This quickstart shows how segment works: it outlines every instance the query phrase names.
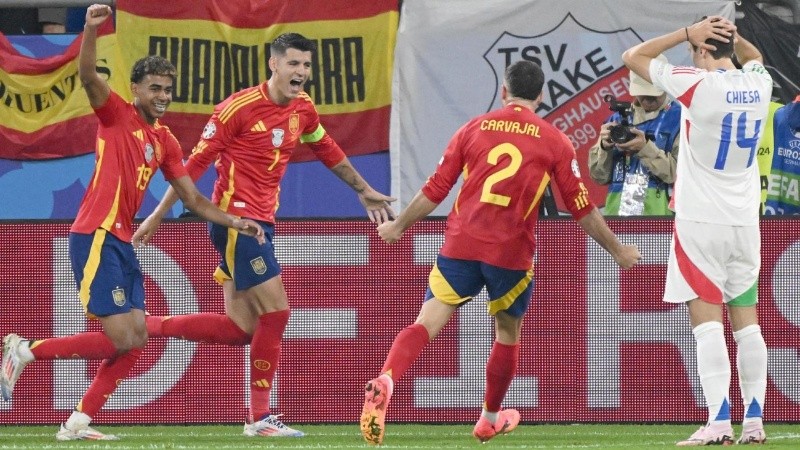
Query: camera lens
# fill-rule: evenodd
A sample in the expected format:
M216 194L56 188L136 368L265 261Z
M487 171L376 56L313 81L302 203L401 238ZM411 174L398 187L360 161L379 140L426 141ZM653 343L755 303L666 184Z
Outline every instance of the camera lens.
M620 125L616 125L609 128L609 137L611 141L618 144L625 143L633 139L636 136L626 126Z

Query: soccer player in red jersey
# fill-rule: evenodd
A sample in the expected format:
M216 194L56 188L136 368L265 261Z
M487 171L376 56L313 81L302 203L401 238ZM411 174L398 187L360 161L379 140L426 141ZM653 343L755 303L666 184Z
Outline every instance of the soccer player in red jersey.
M246 436L303 436L302 432L285 426L269 408L269 395L280 356L282 336L290 316L288 299L280 275L281 270L272 245L280 184L294 149L300 142L309 144L317 158L341 179L354 189L372 221L379 223L386 221L393 213L388 203L395 200L374 190L353 167L341 149L320 124L319 115L303 87L310 74L313 42L298 34L289 33L278 36L271 44L269 65L272 75L266 82L234 93L216 107L186 165L189 174L197 180L213 162L218 173L212 199L225 211L260 222L267 237L267 245L261 247L252 239L224 226L210 225L211 238L222 259L214 277L223 287L226 314L203 313L170 317L147 317L150 336L163 336L230 345L250 345L250 415L243 429ZM134 236L134 243L146 244L162 219L177 199L171 188L154 212L143 223Z
M463 172L464 181L454 206L448 217L444 243L429 277L429 287L416 322L400 332L396 337L379 376L367 383L360 424L363 437L369 444L381 444L384 436L386 412L395 382L400 379L428 342L435 338L459 306L471 300L485 286L489 295L488 311L495 319L496 337L486 367L486 388L482 413L472 433L482 442L513 430L521 420L518 411L511 409L501 410L501 403L516 372L522 321L533 291L533 262L538 204L548 183L555 180L572 215L584 230L606 250L622 268L628 269L638 262L640 255L635 246L621 244L590 200L580 175L574 149L566 136L534 113L542 98L543 72L539 66L529 61L520 61L506 68L502 90L502 108L474 118L458 130L449 143L435 172L396 220L378 225L379 236L389 244L396 242L409 227L432 212L447 195Z
M34 359L103 359L92 383L73 413L57 434L57 440L113 440L116 436L103 434L89 427L90 422L138 359L147 340L143 276L131 242L132 222L142 202L151 177L159 167L180 197L195 211L206 219L250 236L254 241L265 242L264 234L258 224L223 212L197 190L182 163L182 151L175 137L158 120L165 112L171 100L175 69L169 61L152 55L134 63L131 76L132 103L125 102L95 70L97 27L111 16L111 8L105 5L93 5L88 8L79 58L79 75L91 105L99 119L95 168L69 236L70 258L81 302L87 317L100 320L104 332L87 332L71 336L29 341L15 334L4 337L1 384L4 400L10 400L13 388L23 368Z

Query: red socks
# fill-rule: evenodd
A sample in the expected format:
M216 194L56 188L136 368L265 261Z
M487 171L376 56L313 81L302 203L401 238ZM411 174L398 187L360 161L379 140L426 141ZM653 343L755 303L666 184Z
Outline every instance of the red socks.
M519 344L507 345L495 341L486 366L487 381L485 397L485 406L487 411L495 412L500 411L502 401L516 373L519 356ZM414 324L401 331L396 337L382 369L382 373L386 373L395 381L400 379L422 351L430 339L427 330L421 324Z
M270 412L269 404L270 392L279 361L281 348L281 340L289 319L289 309L261 315L255 331L252 337L246 333L224 314L204 313L161 317L151 316L146 317L147 330L150 337L171 337L200 342L223 344L234 346L244 346L250 344L251 405L250 410L250 421L257 421Z
M486 389L484 401L485 410L491 412L499 412L501 408L501 404L516 373L519 356L520 344L508 345L495 341L492 348L486 367Z
M71 336L52 338L32 342L29 348L36 359L46 360L74 358L87 359L105 359L115 357L117 353L115 346L109 338L102 332L85 332Z
M250 350L250 386L251 392L250 421L258 421L270 412L269 402L270 396L270 391L280 358L282 337L289 320L290 313L288 309L264 314L259 317L259 323L253 335Z
M382 369L382 373L388 374L394 381L398 381L417 358L429 341L429 334L423 325L419 324L412 324L401 331L396 337L388 354Z
M212 313L197 313L193 314L160 317L156 316L147 316L146 321L149 337L173 337L198 342L214 343L235 346L244 346L250 344L252 338L240 328L227 315Z
M133 349L128 352L111 359L107 359L102 362L94 379L89 388L76 408L77 411L82 412L91 417L95 416L118 386L127 376L141 355L143 349Z

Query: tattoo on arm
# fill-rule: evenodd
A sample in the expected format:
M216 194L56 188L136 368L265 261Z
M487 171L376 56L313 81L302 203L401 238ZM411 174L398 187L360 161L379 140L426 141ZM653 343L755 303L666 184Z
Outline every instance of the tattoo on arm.
M349 163L343 163L336 166L331 169L339 178L353 188L356 192L360 193L365 192L366 186L362 178Z

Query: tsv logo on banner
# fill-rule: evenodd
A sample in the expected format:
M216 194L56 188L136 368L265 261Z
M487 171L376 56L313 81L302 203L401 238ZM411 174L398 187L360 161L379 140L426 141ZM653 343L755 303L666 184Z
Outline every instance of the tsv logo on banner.
M505 68L511 64L520 60L529 60L535 62L541 66L545 74L544 99L537 112L543 116L547 116L555 110L566 105L571 101L582 100L580 94L598 84L609 85L623 76L627 79L627 71L622 64L621 55L626 49L644 40L636 32L630 29L607 32L593 30L576 21L570 13L553 29L542 34L530 36L520 36L504 31L483 56L495 74L497 87L487 111L500 106L499 88ZM615 92L621 96L627 94L627 84L616 87Z

